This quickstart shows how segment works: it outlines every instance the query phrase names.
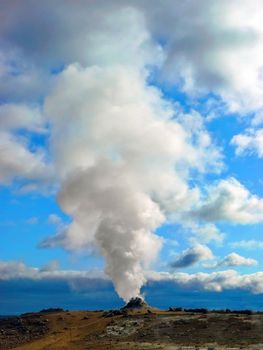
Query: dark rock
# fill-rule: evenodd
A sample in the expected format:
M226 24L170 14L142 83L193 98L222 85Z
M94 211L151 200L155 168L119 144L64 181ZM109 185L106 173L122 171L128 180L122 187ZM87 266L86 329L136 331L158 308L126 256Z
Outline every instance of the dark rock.
M184 309L185 312L199 313L203 314L207 314L209 311L208 309L204 308L194 308L192 309Z
M134 309L138 309L147 308L149 307L142 298L138 297L134 297L136 298L131 298L129 302L122 308L123 310Z
M49 330L47 323L40 319L38 315L30 317L27 315L22 317L11 317L3 319L0 319L0 349L7 349L16 347L17 345L29 342L42 336Z
M123 315L126 313L124 311L120 309L121 310L115 309L117 310L110 310L106 312L104 312L102 316L105 317L111 317Z
M61 308L50 308L46 309L42 309L39 313L54 313L61 312L65 312L65 310Z
M251 310L233 310L232 313L234 313L244 315L252 315L255 313Z
M175 312L182 312L185 310L181 307L174 307L176 308L172 307L169 307L168 311Z

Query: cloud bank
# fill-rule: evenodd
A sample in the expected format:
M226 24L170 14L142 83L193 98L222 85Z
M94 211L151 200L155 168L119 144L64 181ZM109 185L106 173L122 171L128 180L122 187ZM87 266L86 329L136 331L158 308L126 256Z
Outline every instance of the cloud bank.
M259 272L250 274L240 274L236 271L232 270L228 270L210 273L198 273L192 274L179 272L175 273L163 272L145 271L145 279L149 282L170 282L174 283L174 288L181 287L179 288L186 289L212 291L220 292L226 290L243 290L251 292L255 294L263 294L263 272ZM25 264L16 262L2 262L0 264L0 280L7 281L23 279L34 280L66 280L73 289L85 289L92 285L92 281L109 281L108 277L101 271L97 270L90 271L50 270L27 267Z

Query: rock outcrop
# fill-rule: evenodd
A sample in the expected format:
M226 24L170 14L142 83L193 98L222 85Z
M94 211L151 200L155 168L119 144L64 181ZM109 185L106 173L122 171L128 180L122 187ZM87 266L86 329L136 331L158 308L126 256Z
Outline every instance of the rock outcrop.
M140 309L148 309L150 308L148 304L141 298L139 297L134 297L136 298L131 298L129 302L121 309L125 310Z

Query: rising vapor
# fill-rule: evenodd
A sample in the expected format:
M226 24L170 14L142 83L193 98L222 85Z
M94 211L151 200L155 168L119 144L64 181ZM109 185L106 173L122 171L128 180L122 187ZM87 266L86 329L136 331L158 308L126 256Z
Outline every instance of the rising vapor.
M71 65L58 77L56 86L46 101L45 111L52 128L51 141L57 172L61 180L61 188L58 195L58 200L62 210L73 218L73 222L55 237L49 238L41 245L47 247L59 244L69 250L77 250L94 248L104 256L106 261L106 272L112 279L119 295L126 301L135 296L140 295L140 288L146 281L144 272L156 258L163 242L154 232L179 205L181 210L188 207L193 199L198 196L198 191L189 188L187 184L188 173L192 167L198 168L204 163L203 158L210 145L209 141L198 148L191 144L192 133L181 124L173 106L162 98L159 90L148 85L146 71L129 66L91 67L84 68L79 65Z

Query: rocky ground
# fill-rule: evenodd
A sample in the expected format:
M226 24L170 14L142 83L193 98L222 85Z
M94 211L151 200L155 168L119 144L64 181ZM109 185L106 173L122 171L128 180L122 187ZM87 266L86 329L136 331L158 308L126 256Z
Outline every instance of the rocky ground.
M247 349L256 350L263 349L263 315L258 313L216 312L208 312L204 310L189 310L185 311L174 309L170 311L162 311L143 306L143 308L131 308L106 312L70 312L58 310L45 311L41 313L29 314L19 317L4 319L0 320L0 349L34 350L83 349L95 350L100 349L132 350L137 349L141 350L146 349L182 350L213 349Z
M42 315L36 314L32 314L21 317L16 317L6 318L0 319L0 349L10 349L23 343L27 343L44 336L48 331L48 320Z

